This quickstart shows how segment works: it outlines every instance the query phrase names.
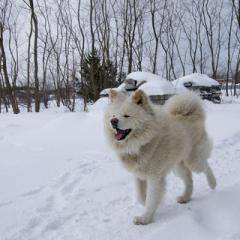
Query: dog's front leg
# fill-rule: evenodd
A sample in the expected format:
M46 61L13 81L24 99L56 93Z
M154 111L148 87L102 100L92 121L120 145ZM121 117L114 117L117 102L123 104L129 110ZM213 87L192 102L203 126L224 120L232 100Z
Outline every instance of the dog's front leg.
M148 224L151 222L152 222L154 214L157 209L158 206L163 198L165 191L165 179L163 178L155 177L157 178L153 178L147 179L147 193L145 205L145 210L143 215L142 216L138 216L134 218L134 223L138 225L141 224L143 225Z
M140 178L135 178L135 182L136 188L137 198L140 203L144 206L145 206L146 196L146 181L144 180L138 179Z

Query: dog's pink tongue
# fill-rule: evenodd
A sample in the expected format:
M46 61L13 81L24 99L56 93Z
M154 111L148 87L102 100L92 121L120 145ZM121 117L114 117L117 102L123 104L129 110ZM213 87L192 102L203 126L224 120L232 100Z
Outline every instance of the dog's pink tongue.
M119 131L115 134L115 138L118 140L120 140L124 137L124 133L120 131Z

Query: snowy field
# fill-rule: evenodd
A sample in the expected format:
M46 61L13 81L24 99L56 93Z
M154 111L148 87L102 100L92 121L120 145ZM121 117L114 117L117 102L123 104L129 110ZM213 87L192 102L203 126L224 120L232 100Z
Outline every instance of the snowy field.
M135 226L132 222L132 218L143 210L136 200L134 193L134 183L131 175L123 169L113 152L109 149L104 140L102 119L103 115L103 104L99 103L87 113L78 112L74 113L56 112L52 109L39 114L31 113L23 113L18 115L6 114L0 116L0 240L131 240L141 239L148 240L157 240L161 239L174 240L199 240L240 240L240 102L236 102L217 105L209 103L205 104L207 112L207 127L215 145L210 163L216 176L218 184L215 191L210 190L203 175L194 175L194 192L192 201L184 205L177 204L175 198L181 193L183 186L180 179L171 174L168 179L167 195L164 203L155 216L155 222L147 226Z

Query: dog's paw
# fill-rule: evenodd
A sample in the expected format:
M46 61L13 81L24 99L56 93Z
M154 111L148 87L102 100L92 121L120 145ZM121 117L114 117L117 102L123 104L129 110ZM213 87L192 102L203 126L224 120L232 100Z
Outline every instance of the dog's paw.
M152 218L144 216L135 216L133 221L135 225L146 225L152 222L154 220Z
M177 198L177 202L181 204L184 204L190 201L190 197L180 196Z

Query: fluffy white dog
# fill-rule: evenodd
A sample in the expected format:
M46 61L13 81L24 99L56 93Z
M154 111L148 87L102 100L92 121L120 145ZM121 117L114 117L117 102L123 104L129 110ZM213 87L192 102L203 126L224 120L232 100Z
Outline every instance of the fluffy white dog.
M212 144L208 137L205 127L205 114L201 104L201 100L194 93L186 93L174 96L167 101L164 106L154 106L142 90L135 91L129 98L122 93L111 89L110 94L110 103L105 115L105 129L106 135L111 145L118 155L124 166L135 175L136 181L138 200L146 207L143 215L134 218L134 224L149 224L153 219L154 214L164 195L165 189L165 179L170 170L174 170L177 175L182 178L185 185L185 190L181 196L176 199L180 203L185 203L189 201L191 197L193 189L192 171L205 173L209 185L213 190L216 185L216 181L212 171L207 161L211 153L212 148Z

